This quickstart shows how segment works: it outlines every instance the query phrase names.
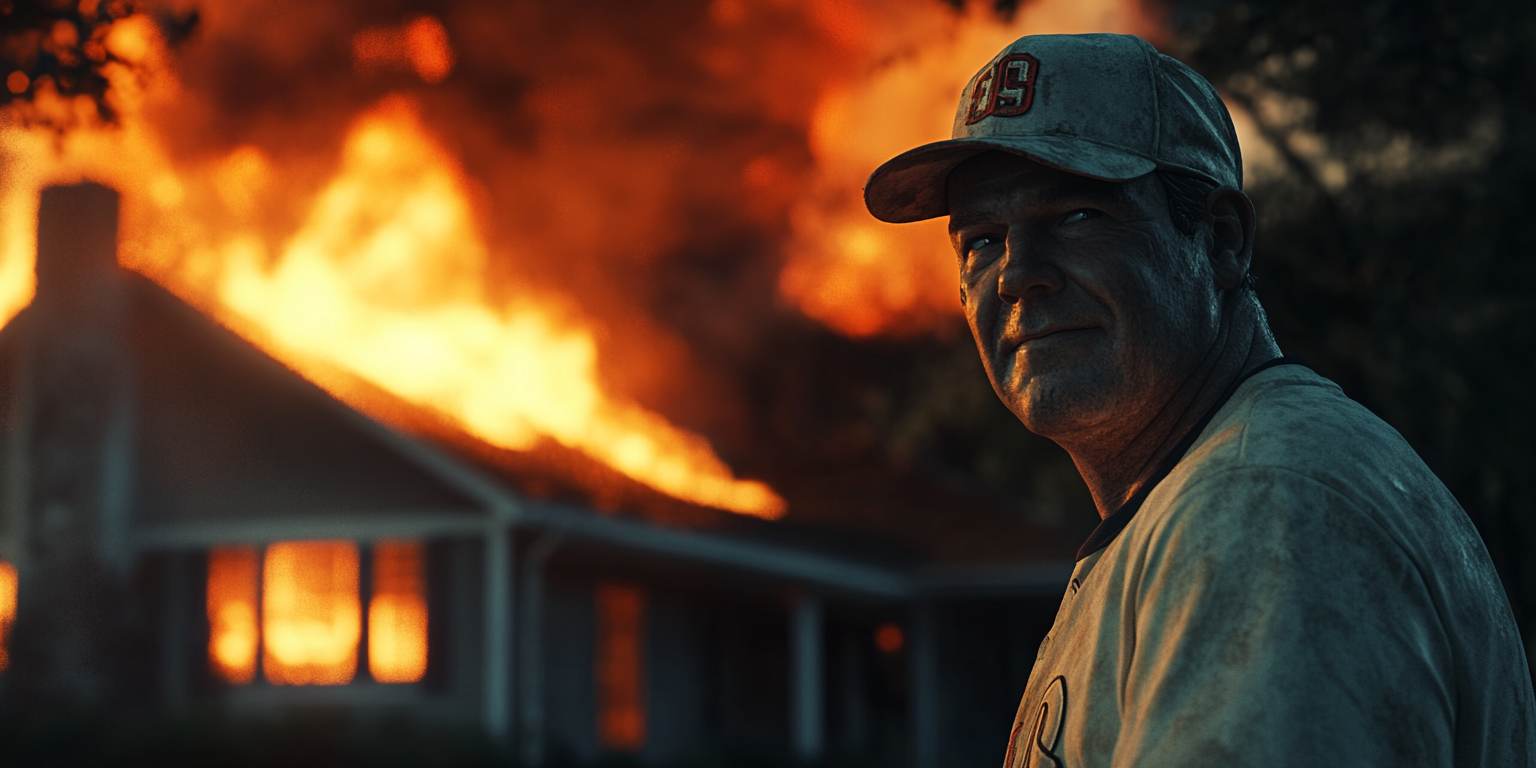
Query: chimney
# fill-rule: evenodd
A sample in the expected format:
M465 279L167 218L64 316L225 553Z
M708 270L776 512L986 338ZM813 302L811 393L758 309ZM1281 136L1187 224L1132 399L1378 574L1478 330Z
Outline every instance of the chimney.
M87 301L93 292L105 290L117 271L116 248L119 200L116 191L98 184L87 183L74 186L55 186L42 191L39 212L37 274L37 297L48 300Z
M116 260L118 194L109 188L90 183L44 189L38 219L37 291L32 305L15 319L20 342L14 370L14 415L7 438L9 536L19 573L18 611L11 639L11 667L0 680L0 704L12 713L32 716L118 708L143 687L134 675L149 665L136 661L143 646L136 638L127 533L132 455L132 377L125 278Z

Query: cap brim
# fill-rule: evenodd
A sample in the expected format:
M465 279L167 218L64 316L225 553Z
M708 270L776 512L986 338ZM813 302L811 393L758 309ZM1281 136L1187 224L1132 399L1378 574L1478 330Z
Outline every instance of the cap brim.
M998 150L1016 154L1071 173L1109 181L1125 181L1145 175L1158 167L1156 162L1140 154L1075 137L1059 136L1028 136L953 139L917 147L889 160L874 171L864 189L865 205L876 218L889 223L907 223L948 215L947 179L953 169L970 158L987 151Z

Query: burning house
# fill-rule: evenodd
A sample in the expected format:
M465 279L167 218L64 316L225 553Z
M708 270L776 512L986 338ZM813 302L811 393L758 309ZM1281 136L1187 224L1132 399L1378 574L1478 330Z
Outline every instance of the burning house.
M0 552L21 574L19 610L9 644L4 696L169 709L211 702L243 717L316 707L481 727L496 737L514 737L529 764L558 749L581 759L616 750L665 761L727 743L784 755L852 754L929 764L994 742L968 730L1027 676L1031 636L1043 633L1066 563L1021 563L1010 569L924 568L920 560L854 548L822 534L630 490L600 508L562 500L552 486L581 482L568 463L527 461L424 419L401 429L361 415L116 259L117 194L89 184L46 189L41 199L37 298L0 333L7 481Z
M959 322L941 222L895 230L868 219L857 194L867 172L896 149L946 135L954 96L981 57L1026 31L1156 31L1136 0L1030 2L1004 20L988 4L763 2L343 4L179 3L68 3L24 42L40 52L7 77L0 125L0 619L0 701L166 712L208 706L251 720L316 709L477 728L516 747L526 763L627 752L653 763L731 746L766 755L842 756L931 767L994 760L1078 543L1069 531L941 466L920 484L897 472L856 414L887 414L889 369L879 353L851 385L842 357L864 340L950 334ZM996 454L975 464L1015 471Z

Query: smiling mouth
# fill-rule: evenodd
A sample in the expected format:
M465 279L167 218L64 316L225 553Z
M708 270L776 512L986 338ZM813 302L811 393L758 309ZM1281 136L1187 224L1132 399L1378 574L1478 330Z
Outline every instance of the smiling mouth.
M1093 330L1093 327L1068 327L1048 330L1040 333L1025 336L1014 346L1023 347L1032 345L1043 340L1064 338L1085 331Z

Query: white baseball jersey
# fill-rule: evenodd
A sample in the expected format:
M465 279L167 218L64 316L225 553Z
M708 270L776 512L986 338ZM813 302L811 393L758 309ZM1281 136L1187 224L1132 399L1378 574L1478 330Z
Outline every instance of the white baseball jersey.
M1452 496L1394 429L1345 396L1337 385L1301 366L1281 364L1263 369L1240 384L1141 504L1107 517L1077 564L1053 628L1042 644L1012 730L1005 767L1174 766L1179 768L1318 765L1394 768L1409 766L1533 766L1536 723L1527 659L1505 594L1477 531Z

